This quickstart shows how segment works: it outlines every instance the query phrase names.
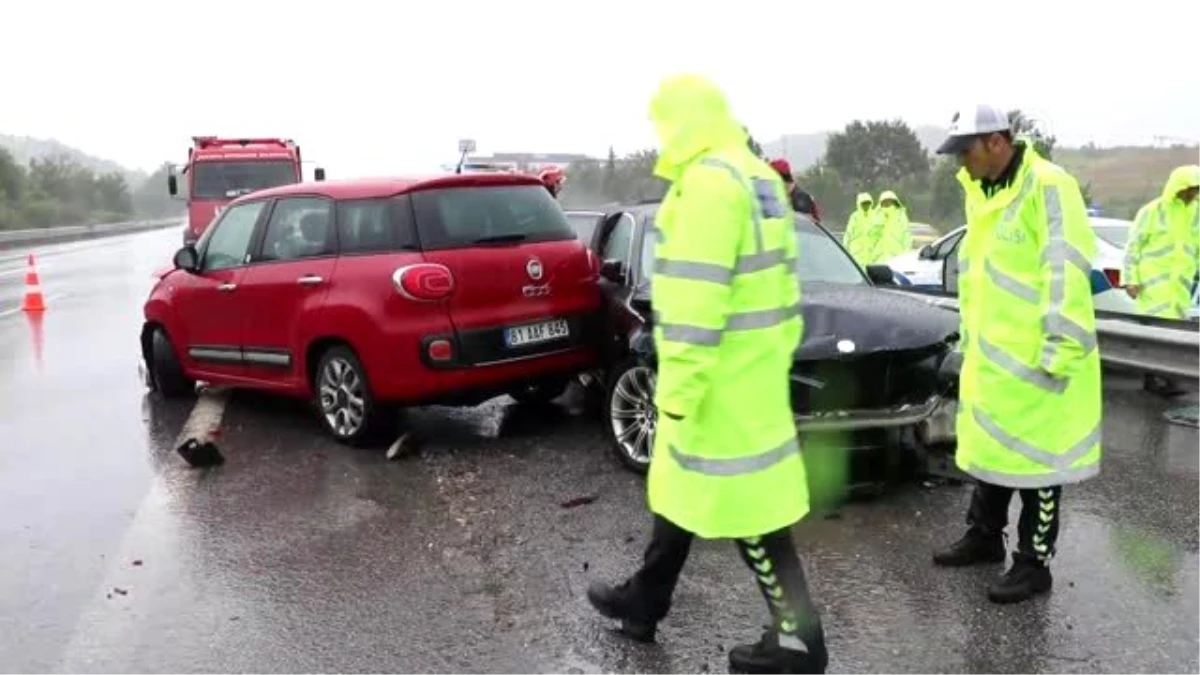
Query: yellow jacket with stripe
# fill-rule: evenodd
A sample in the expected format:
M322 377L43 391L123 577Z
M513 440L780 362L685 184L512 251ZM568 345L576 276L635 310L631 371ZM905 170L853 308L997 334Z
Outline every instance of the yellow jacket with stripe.
M648 478L648 497L651 510L700 537L727 538L758 536L793 524L808 512L806 481L791 410L789 374L803 328L799 312L800 287L795 271L797 244L793 213L778 173L747 149L745 134L733 119L721 91L703 78L685 76L665 80L650 107L662 148L655 173L672 183L655 219L659 233L651 288L658 362L655 399L658 425Z
M1137 301L1139 311L1148 315L1174 319L1183 319L1191 302L1191 294L1200 261L1200 198L1185 204L1178 196L1181 191L1200 186L1200 165L1180 166L1172 171L1160 196L1142 207L1137 214L1126 246L1122 284L1141 286Z
M1017 488L1042 488L1085 480L1098 474L1100 468L1102 405L1101 371L1090 282L1091 264L1097 245L1077 181L1059 167L1043 159L1027 143L1012 184L989 195L963 171L958 175L966 191L967 230L959 251L959 298L964 359L960 385L957 463L967 473L990 483Z

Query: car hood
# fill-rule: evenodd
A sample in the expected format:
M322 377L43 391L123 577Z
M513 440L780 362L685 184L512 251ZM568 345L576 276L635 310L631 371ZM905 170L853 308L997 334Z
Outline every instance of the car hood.
M796 360L813 360L831 358L845 358L860 354L918 349L935 345L956 337L959 329L959 316L952 311L937 307L904 293L870 286L848 286L808 282L803 286L801 308L805 323L803 340L796 352Z

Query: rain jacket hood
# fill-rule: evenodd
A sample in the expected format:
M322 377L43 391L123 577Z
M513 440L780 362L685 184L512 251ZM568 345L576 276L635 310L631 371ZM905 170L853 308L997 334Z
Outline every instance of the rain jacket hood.
M863 192L858 194L856 198L856 203L857 207L861 209L864 205L869 206L873 205L874 201L871 195L868 193Z
M1200 165L1186 165L1178 167L1171 172L1166 183L1162 194L1163 200L1169 202L1175 199L1178 193L1189 188L1200 187Z
M654 126L660 145L659 157L654 168L654 174L670 182L678 180L687 166L704 152L723 147L746 147L750 138L743 127L733 118L726 97L717 85L706 78L696 75L679 75L664 79L650 104L649 117Z
M897 205L897 208L904 209L905 207L904 203L900 200L895 192L888 190L881 193L879 200L881 208L884 201L891 199L895 201Z

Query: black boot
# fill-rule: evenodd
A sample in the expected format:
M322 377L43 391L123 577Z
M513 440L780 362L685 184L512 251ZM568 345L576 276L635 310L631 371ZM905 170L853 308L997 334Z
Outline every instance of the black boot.
M960 539L942 550L935 552L933 559L935 565L946 567L956 567L1003 562L1006 557L1003 533L989 534L985 533L980 530L972 528Z
M612 586L599 582L590 583L587 592L588 600L599 613L607 618L621 620L620 632L637 641L648 643L655 641L656 622L638 619L630 597L629 581L617 586Z
M779 646L778 633L768 629L757 643L736 646L729 652L729 669L731 673L780 673L817 674L824 673L827 665L823 646L812 646L818 655L805 651L784 648Z
M1021 602L1043 593L1049 592L1052 587L1052 577L1049 569L1045 564L1026 556L1014 555L1012 565L1006 573L992 584L988 590L988 597L993 603L1006 604Z

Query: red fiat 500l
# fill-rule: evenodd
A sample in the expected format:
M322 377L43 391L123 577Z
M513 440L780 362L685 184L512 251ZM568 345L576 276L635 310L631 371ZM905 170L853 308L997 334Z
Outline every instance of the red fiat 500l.
M520 401L547 400L561 394L572 375L592 365L596 352L594 323L600 302L596 266L583 243L577 239L558 205L536 178L509 174L470 174L421 179L368 180L296 184L252 193L232 202L194 245L183 247L174 258L175 269L162 276L145 305L141 346L150 385L167 396L192 394L195 380L314 398L324 424L338 440L355 444L376 440L393 429L395 404L473 405L506 392Z

